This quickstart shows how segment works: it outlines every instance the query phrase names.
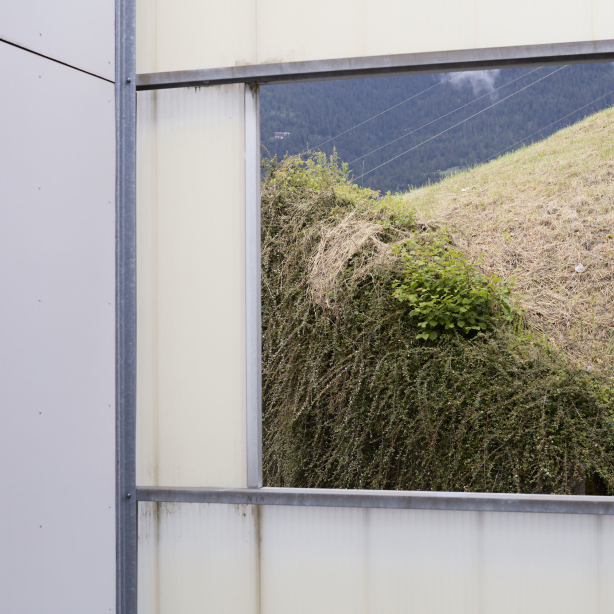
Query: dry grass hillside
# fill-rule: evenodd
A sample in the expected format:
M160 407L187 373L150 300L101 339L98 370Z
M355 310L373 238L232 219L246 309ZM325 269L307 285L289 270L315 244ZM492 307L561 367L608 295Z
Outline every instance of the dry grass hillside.
M543 334L571 360L584 368L612 376L614 370L614 106L560 132L546 140L431 186L409 192L398 206L414 214L419 223L447 228L456 244L476 261L482 256L480 267L484 272L516 281L515 293L530 325Z

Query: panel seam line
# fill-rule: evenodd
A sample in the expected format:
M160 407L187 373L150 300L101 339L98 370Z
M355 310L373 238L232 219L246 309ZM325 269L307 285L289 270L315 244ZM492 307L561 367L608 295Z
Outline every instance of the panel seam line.
M112 80L108 79L96 74L77 67L73 65L61 61L41 53L32 50L28 48L7 40L0 37L0 42L4 43L32 54L43 58L78 71L102 80L112 84L116 83Z

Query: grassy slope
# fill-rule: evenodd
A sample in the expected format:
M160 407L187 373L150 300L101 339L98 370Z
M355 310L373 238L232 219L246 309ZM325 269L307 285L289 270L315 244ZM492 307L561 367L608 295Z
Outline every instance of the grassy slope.
M541 332L579 366L610 375L614 373L614 108L610 108L556 134L544 141L463 173L455 175L437 184L409 192L402 201L395 201L400 210L411 211L419 222L447 227L458 246L477 260L482 255L481 269L506 279L515 278L520 302L532 327ZM576 266L583 264L584 272L576 273Z
M471 341L447 335L432 343L420 342L407 306L392 298L393 283L400 273L400 263L391 246L412 233L429 234L425 226L416 226L410 216L382 216L381 209L408 207L401 197L388 196L378 201L376 194L350 186L335 164L317 156L302 164L295 158L271 167L262 189L263 440L265 484L275 486L562 493L574 492L583 478L602 494L614 492L612 403L607 390L590 374L551 354L545 344L527 343L527 335L504 329ZM421 191L424 200L420 215L426 219L434 206L428 202L429 191ZM454 178L436 190L453 185Z

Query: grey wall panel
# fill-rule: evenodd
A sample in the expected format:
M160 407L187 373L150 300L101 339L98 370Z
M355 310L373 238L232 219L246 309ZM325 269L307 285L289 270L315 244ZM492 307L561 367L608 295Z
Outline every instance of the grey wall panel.
M62 0L4 0L0 5L0 38L110 80L114 80L115 34L115 0L90 0L86 1Z
M115 611L114 376L114 85L0 42L0 76L3 86L0 122L0 256L0 488L0 611L13 614L107 612Z

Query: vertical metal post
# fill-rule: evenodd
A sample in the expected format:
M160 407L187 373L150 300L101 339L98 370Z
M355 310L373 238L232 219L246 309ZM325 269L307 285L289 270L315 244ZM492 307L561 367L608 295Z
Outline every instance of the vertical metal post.
M261 369L261 267L260 192L260 129L259 86L255 84L245 84L245 200L246 214L245 218L246 256L246 359L247 429L247 486L253 488L262 488L262 406Z
M117 614L137 614L137 513L136 480L136 138L136 40L136 0L116 0L116 69L115 73L116 131L116 506L116 527L117 567L116 588Z

